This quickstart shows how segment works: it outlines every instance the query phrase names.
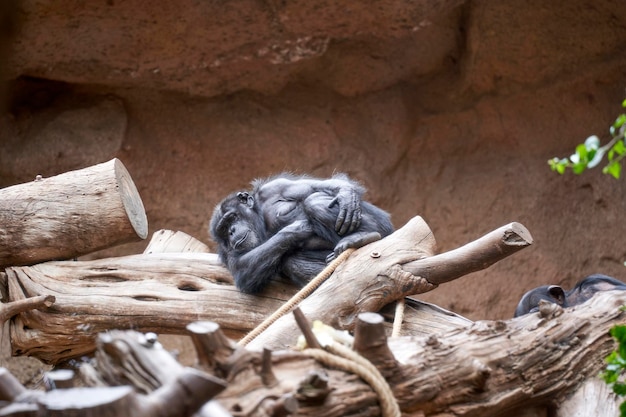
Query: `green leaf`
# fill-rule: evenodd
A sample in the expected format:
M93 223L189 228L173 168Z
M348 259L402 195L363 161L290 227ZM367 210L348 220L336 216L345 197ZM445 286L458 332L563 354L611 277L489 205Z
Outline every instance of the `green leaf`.
M619 179L620 178L621 170L621 165L618 161L614 161L604 167L602 172L605 174L609 174L615 178L615 179Z
M579 144L576 148L576 154L574 155L578 155L579 160L572 159L573 155L569 158L575 163L587 161L588 153L587 147L583 144Z
M622 102L622 107L626 108L626 100L625 98Z
M626 123L626 114L622 114L618 116L613 125L613 126L615 129L619 129L620 127Z
M620 417L626 417L626 402L622 402L620 405Z
M620 383L615 383L613 386L613 392L621 396L624 396L626 393L626 384Z
M610 330L610 335L614 338L620 343L626 341L626 325L614 325Z
M613 150L620 155L623 155L625 152L626 154L626 145L625 145L623 140L619 140L613 145L612 150Z

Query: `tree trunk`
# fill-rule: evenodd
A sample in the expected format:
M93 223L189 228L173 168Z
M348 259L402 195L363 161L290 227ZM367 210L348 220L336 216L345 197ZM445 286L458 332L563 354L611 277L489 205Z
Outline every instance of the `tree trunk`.
M11 330L13 353L19 355L32 355L50 364L93 351L95 334L114 328L181 334L188 323L197 320L217 320L229 337L238 339L276 310L294 293L294 287L274 282L262 296L243 295L232 284L232 277L213 254L199 253L148 254L80 262L50 262L28 267L6 268L10 302L42 295L53 295L56 299L55 304L45 310L23 312L13 319ZM434 242L431 231L421 218L417 217L389 237L356 250L318 290L301 304L308 317L321 320L341 329L353 329L354 318L359 312L393 309L393 303L402 297L436 288L434 284L403 270L405 263L418 273L420 262L426 262L425 273L430 273L430 279L448 282L447 273L459 276L459 262L451 262L445 254L428 257L433 252ZM416 335L431 331L456 329L467 324L468 320L434 306L412 300L405 316L403 333ZM461 248L455 252L464 259L472 259L468 271L476 270L474 259L489 259L480 264L485 267L523 247L518 244L511 246L503 239L511 229L510 225L488 234L490 243L499 248L495 256L490 252L481 252L482 245L468 245L469 251ZM281 320L252 342L259 347L282 347L290 344L297 329L293 323ZM451 267L438 263L436 259L443 259Z
M389 402L401 412L403 416L478 417L517 415L516 411L548 406L559 416L600 415L601 410L614 410L614 403L593 409L571 408L571 403L562 406L576 390L582 395L607 390L598 384L590 391L589 384L604 366L603 359L616 345L608 333L612 326L623 322L625 313L619 308L626 303L626 291L599 292L587 303L568 309L557 307L505 321L481 321L447 333L422 337L412 336L386 339L381 316L371 313L360 314L356 320L353 352L347 347L330 340L335 330L324 330L326 350L306 348L302 351L251 351L232 342L223 335L216 323L196 322L187 326L198 352L198 368L214 376L202 380L227 381L227 387L214 398L224 415L259 417L288 415L337 417L382 415L382 405ZM185 370L160 350L152 337L123 332L111 332L100 336L95 367L86 364L80 371L89 385L132 385L141 393L157 392L161 385L169 384ZM22 389L10 381L0 386L4 399L20 401ZM206 400L214 397L208 392Z
M391 235L357 250L335 270L334 274L312 294L300 303L300 307L307 317L318 320L340 329L353 330L355 317L362 312L377 312L387 305L409 295L423 293L435 289L439 283L445 283L468 273L483 269L531 244L532 238L524 226L517 223L511 223L493 231L475 241L449 252L433 255L435 243L431 230L421 217L417 216ZM291 335L298 330L292 315L287 315L279 319L250 343L249 347L286 348L292 343ZM412 334L411 330L403 329L403 334Z
M604 365L603 360L616 345L607 332L613 325L623 323L625 313L619 308L626 303L626 291L600 292L588 303L564 310L559 307L548 313L536 313L505 321L481 321L447 333L422 337L404 337L389 339L388 353L380 349L384 344L371 329L361 330L362 324L357 322L354 344L359 353L375 365L387 381L404 415L484 417L510 415L511 410L546 405L556 408L588 379L595 378ZM320 364L306 358L306 351L300 356L275 352L272 371L280 383L276 386L262 385L263 373L258 371L255 379L248 373L220 375L230 381L229 387L217 398L228 409L238 408L249 410L248 401L280 397L302 386L302 375L320 368ZM333 416L360 415L380 415L376 397L363 381L351 374L335 370L326 370L329 381L326 385L329 395L314 407L298 409L298 416L316 415ZM369 332L364 336L358 336L361 331ZM243 367L238 363L233 372ZM252 410L249 415L261 415Z
M147 238L148 224L142 201L127 170L118 158L105 163L43 179L39 177L31 182L0 189L0 266L27 265L49 260L67 259L116 245Z

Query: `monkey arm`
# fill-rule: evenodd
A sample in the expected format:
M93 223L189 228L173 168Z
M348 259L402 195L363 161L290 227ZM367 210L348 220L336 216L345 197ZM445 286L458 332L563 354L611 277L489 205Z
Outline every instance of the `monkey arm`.
M232 255L228 261L228 266L233 276L237 287L243 292L252 294L260 292L270 280L278 274L281 270L284 256L301 247L303 242L312 235L312 231L307 221L296 221L282 229L262 244L246 252Z
M337 174L329 179L320 179L308 177L298 177L287 175L276 177L264 183L256 183L256 193L261 204L282 205L289 201L302 203L313 193L321 192L333 198L327 206L331 208L336 205L339 207L335 225L335 229L339 235L343 235L354 232L360 226L362 210L361 205L365 189L357 182L350 179L344 174Z

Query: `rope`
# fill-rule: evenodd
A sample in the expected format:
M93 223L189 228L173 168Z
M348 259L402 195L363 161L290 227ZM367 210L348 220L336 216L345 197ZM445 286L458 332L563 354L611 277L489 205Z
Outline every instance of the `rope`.
M253 340L264 331L279 318L293 310L299 303L305 299L331 275L335 270L355 249L349 248L343 252L329 264L313 279L277 310L272 315L267 318L240 340L238 341L238 345L245 346Z
M399 337L402 325L404 319L405 305L405 300L403 296L401 299L397 300L391 336L392 337Z
M400 417L401 414L399 406L388 383L375 366L356 352L338 343L333 343L325 347L329 352L319 349L304 349L304 353L327 366L338 368L357 375L370 385L378 396L381 408L381 413L383 417Z

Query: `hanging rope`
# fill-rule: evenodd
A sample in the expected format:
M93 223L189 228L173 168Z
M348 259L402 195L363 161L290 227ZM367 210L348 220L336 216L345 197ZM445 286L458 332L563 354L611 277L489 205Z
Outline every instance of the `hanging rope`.
M403 296L401 299L397 300L391 337L400 337L401 327L404 319L405 305L405 300Z
M327 279L344 260L354 252L355 248L349 248L343 252L329 264L312 280L270 316L257 326L238 342L238 345L245 346L253 340L264 331L279 318L292 311L295 306L305 299Z
M338 343L331 343L324 348L327 350L309 348L302 351L306 354L327 366L334 367L349 372L353 373L361 378L370 385L378 396L381 407L381 413L383 417L401 417L401 412L399 406L388 383L373 364L356 352Z

